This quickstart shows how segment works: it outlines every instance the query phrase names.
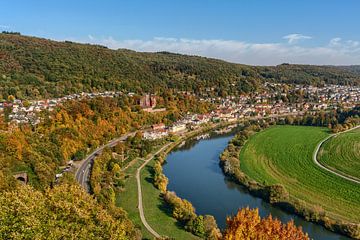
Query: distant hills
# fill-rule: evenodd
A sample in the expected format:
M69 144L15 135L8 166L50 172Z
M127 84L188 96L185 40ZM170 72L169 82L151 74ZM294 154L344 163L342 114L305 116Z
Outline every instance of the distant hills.
M360 74L360 65L353 65L351 66L342 66L338 68L340 68L344 70L345 70L358 74Z
M10 94L20 98L35 98L56 97L82 91L122 90L137 92L160 92L172 89L202 93L212 90L209 94L223 96L245 92L249 92L259 89L265 81L306 84L322 84L326 83L339 84L360 84L360 66L353 66L343 67L281 64L277 66L252 66L230 63L221 60L163 52L153 53L145 53L122 49L112 50L103 46L68 42L59 42L40 38L24 36L18 34L2 33L0 37L0 99L6 99Z

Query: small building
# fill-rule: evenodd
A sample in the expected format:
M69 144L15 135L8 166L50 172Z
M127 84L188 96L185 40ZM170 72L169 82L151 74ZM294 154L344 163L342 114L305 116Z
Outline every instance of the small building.
M155 124L151 126L152 130L154 131L158 130L162 130L165 129L165 124L163 123L158 123L160 124Z
M168 132L164 129L160 130L159 130L147 132L147 131L143 133L143 138L147 140L153 140L162 138L168 136Z
M186 125L184 124L178 124L174 125L169 128L169 132L172 133L177 133L181 132L186 131Z

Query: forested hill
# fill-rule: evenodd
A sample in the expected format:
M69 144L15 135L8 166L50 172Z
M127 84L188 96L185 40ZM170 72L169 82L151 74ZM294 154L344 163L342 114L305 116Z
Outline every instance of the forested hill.
M328 83L351 84L360 84L360 73L344 68L325 66L295 65L284 64L274 67L259 67L236 64L214 59L163 52L155 53L144 53L127 50L111 50L101 46L68 42L60 42L14 34L0 34L0 99L5 99L9 94L14 95L18 98L41 98L53 96L57 97L76 92L86 91L121 90L139 92L154 92L165 91L169 88L199 92L203 92L210 88L214 88L214 94L222 96L239 92L249 92L257 89L266 81L272 81L292 83L304 83L319 84Z
M338 67L355 73L360 74L360 65L352 65L350 66L342 66Z

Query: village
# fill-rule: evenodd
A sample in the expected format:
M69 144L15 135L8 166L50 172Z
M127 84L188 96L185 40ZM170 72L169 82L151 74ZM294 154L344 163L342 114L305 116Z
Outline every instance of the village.
M183 132L189 129L193 129L203 124L210 122L217 122L221 121L232 122L242 119L253 117L262 117L289 114L299 115L309 111L313 111L337 109L338 107L347 108L352 108L360 103L360 87L333 85L324 85L323 87L292 85L285 93L278 89L283 89L285 85L276 83L265 83L266 91L258 92L236 96L228 96L223 98L217 97L202 97L201 100L213 103L217 109L205 114L185 114L182 119L170 126L166 126L162 123L155 125L149 130L144 132L143 137L146 139L156 139L164 137L170 134L175 134ZM111 91L98 93L86 93L74 94L58 98L33 101L24 101L17 99L9 101L0 102L0 113L4 115L4 108L12 109L8 114L8 118L10 122L16 124L29 123L36 126L40 121L39 113L44 110L51 111L65 102L71 100L79 100L87 98L106 97L114 98L126 93ZM146 94L140 98L139 104L143 111L154 112L165 111L165 108L157 108L156 95ZM302 97L293 101L289 101L288 98L297 95ZM130 92L126 94L132 98L135 94Z

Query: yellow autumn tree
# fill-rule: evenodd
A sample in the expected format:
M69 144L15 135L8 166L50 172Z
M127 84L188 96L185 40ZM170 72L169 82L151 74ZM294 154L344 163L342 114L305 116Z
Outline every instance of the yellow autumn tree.
M235 216L227 218L227 227L223 234L223 240L232 240L255 239L271 240L273 239L282 240L286 240L290 239L295 240L310 240L307 234L303 232L301 228L295 226L293 221L288 222L287 224L283 224L277 219L275 219L270 216L266 218L262 218L259 216L258 209L241 208Z

